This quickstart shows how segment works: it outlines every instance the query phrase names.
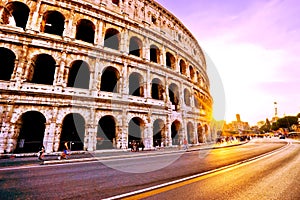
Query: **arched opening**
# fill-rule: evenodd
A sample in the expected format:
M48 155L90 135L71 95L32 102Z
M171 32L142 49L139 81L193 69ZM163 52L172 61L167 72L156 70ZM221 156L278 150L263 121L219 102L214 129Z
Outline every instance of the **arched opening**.
M159 119L158 119L154 121L153 126L153 145L157 144L157 145L161 146L161 143L164 142L165 137L164 133L164 129L165 125L163 120Z
M157 63L159 63L160 55L160 51L158 47L154 45L151 45L150 48L150 61Z
M128 147L130 147L133 141L138 142L144 141L143 140L143 133L145 125L142 119L137 117L135 117L130 120L128 128Z
M143 97L144 95L143 79L141 75L135 72L133 72L129 77L129 95L138 96Z
M190 78L193 82L195 77L195 72L193 67L191 66L189 66L190 76Z
M53 85L56 63L52 56L45 54L41 54L37 56L36 56L31 67L32 70L31 71L29 79L29 81L32 76L31 82L33 83L40 84Z
M74 61L71 66L68 79L68 83L67 86L70 87L80 88L85 89L89 89L90 77L89 65L86 62L79 60L75 61Z
M94 43L95 30L95 26L90 20L82 19L78 21L76 28L76 38L77 40L81 40L90 43Z
M119 0L112 0L112 3L118 6L119 6Z
M203 143L204 142L203 135L203 128L200 123L198 123L197 128L198 141L199 143Z
M40 147L44 144L43 143L45 128L46 119L45 119L44 115L39 112L35 111L29 111L23 114L18 122L20 127L20 130L15 151L15 153L23 153L38 152Z
M63 34L64 28L65 18L60 12L56 11L48 11L44 14L43 19L41 26L41 32L43 32L60 36L64 35Z
M24 29L25 30L29 15L30 10L26 4L19 2L15 1L7 4L5 9L1 18L3 24L8 24L10 25L19 27Z
M175 58L172 53L167 52L166 55L166 65L168 68L175 69L176 68L175 65L176 67L175 62Z
M161 81L157 78L156 78L152 80L151 91L151 95L153 99L162 100L164 100L164 94L165 90L163 85Z
M194 95L194 107L197 107L195 108L200 109L201 107L201 100L198 94L196 92Z
M97 140L96 149L111 149L116 147L116 125L115 120L113 116L105 116L101 118L98 123L97 136Z
M67 115L66 115L63 121L62 128L62 130L60 140L59 150L62 151L64 147L64 143L67 142L69 148L73 151L80 150L84 150L84 146L85 128L85 121L83 117L79 114L75 113L71 113Z
M173 83L169 86L169 98L171 102L174 107L175 112L176 111L179 110L179 91L178 86Z
M136 37L131 37L130 39L129 50L129 54L132 55L139 57L141 57L142 53L142 43L140 39Z
M171 127L171 131L172 145L179 145L180 143L179 130L180 132L181 125L179 121L175 120L172 124Z
M200 73L198 70L196 73L196 76L198 84L200 84L201 80Z
M179 65L180 63L180 70L181 74L186 75L187 74L186 69L186 65L185 61L181 59Z
M189 106L190 106L190 92L186 87L184 90L184 100L186 105Z
M187 131L188 143L190 144L194 144L195 143L194 140L194 134L193 125L190 121L187 125Z
M110 28L109 30L108 28L105 34L104 43L104 47L106 47L117 50L119 49L120 37L120 33L116 29Z
M2 48L1 46L0 51L0 80L9 81L14 70L15 61L16 57L14 53L10 50L6 48Z
M118 81L120 78L119 72L113 67L108 67L102 72L101 81L101 85L100 89L101 91L112 92L117 93L118 91Z

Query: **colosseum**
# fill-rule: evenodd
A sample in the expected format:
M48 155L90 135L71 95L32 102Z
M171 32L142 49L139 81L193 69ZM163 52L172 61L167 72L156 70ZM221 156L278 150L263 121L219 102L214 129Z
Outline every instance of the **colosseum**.
M40 146L44 145L47 153L61 151L64 143L68 142L72 151L95 151L105 149L126 149L134 141L143 142L147 148L152 148L156 142L167 147L180 145L183 139L187 139L189 144L195 145L213 140L210 130L210 124L213 101L209 91L209 81L206 71L206 62L204 54L196 39L186 27L168 10L153 0L1 0L0 5L0 105L0 153L24 153L37 152Z

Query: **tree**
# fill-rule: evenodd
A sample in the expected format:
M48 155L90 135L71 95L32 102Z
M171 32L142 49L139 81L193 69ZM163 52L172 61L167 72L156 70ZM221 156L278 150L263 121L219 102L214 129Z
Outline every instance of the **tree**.
M296 116L286 116L286 117L278 119L276 123L276 124L278 127L279 128L288 128L290 131L290 127L295 124L297 125L298 123L298 117Z

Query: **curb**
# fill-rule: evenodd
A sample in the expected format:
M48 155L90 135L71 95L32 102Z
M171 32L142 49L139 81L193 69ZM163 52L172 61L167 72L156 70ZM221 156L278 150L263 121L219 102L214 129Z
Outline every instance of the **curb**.
M166 154L178 153L182 152L182 153L186 152L190 152L204 150L212 149L227 148L242 145L247 143L250 141L245 141L247 142L242 142L237 144L233 144L224 146L216 146L201 148L197 148L185 150L181 150L161 151L159 150L152 153L143 154L139 153L136 154L124 155L106 156L102 157L82 158L72 159L54 160L44 161L39 164L43 165L60 164L79 162L96 161L97 161L113 159L118 158L126 158L137 157L148 156Z

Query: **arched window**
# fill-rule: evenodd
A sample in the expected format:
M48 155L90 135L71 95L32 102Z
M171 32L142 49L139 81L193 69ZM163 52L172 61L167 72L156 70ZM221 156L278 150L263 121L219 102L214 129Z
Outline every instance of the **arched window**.
M118 6L119 6L119 0L112 0L112 3Z
M166 65L168 68L175 69L175 58L172 53L167 52L166 55Z
M193 82L195 77L195 72L193 67L191 66L189 66L190 76L190 78Z
M67 86L70 87L80 88L85 89L89 89L90 76L89 65L85 62L80 60L76 60L78 61L73 62L70 69L69 75L68 82Z
M107 67L102 73L101 80L101 85L100 89L101 91L112 92L117 93L118 91L118 81L120 77L119 73L115 68L111 67Z
M164 96L165 90L163 85L161 81L157 78L156 78L152 80L151 93L152 98L155 99L160 100L164 100Z
M52 56L45 54L41 54L37 56L36 56L32 63L31 68L30 74L29 72L30 77L28 77L29 81L30 79L32 83L41 84L51 85L53 84L55 71L56 63Z
M0 80L2 80L9 81L13 72L15 63L16 56L15 55L11 50L4 48L1 47L0 50Z
M133 72L129 77L129 95L138 96L143 97L144 95L143 78L141 75L135 72Z
M23 28L25 30L29 15L30 10L26 4L19 2L15 1L7 4L1 17L2 22L3 24L7 24Z
M116 119L112 116L104 116L99 120L98 124L97 135L97 142L96 149L111 149L117 147L113 145L117 144L116 143Z
M129 49L129 54L132 55L139 57L141 57L142 53L142 43L140 39L136 37L132 37L130 40Z
M64 35L63 34L64 28L65 18L60 12L56 11L48 11L44 14L41 28L41 32L43 32L60 36Z
M176 84L172 83L169 87L169 98L173 106L174 105L175 107L176 112L179 108L179 99L180 99L178 86Z
M118 50L119 48L120 39L120 35L119 31L115 30L117 29L110 28L109 30L108 28L105 34L104 42L104 46L112 49Z
M90 20L82 19L78 21L76 28L76 38L77 40L81 40L90 43L94 43L95 30L95 26Z
M181 74L186 75L186 65L185 61L181 59L179 65L180 63L180 70Z
M190 106L190 92L186 87L184 90L184 100L186 105L189 106Z
M159 63L160 57L160 52L158 47L154 45L151 45L150 48L150 61L157 63Z

